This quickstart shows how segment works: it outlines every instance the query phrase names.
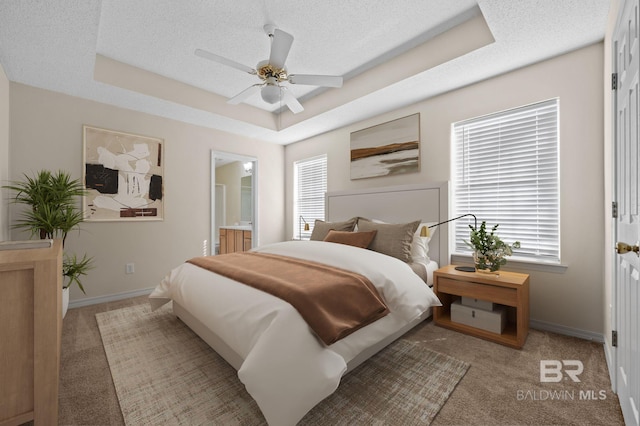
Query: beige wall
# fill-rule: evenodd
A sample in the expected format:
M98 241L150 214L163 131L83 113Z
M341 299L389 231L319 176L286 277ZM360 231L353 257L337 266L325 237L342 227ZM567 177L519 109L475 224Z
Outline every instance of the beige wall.
M0 64L0 186L7 184L9 173L9 89L10 85L2 66ZM5 191L0 188L0 241L9 240L9 226L7 197Z
M561 237L562 264L569 266L562 272L526 269L531 275L531 318L538 327L560 326L572 333L599 338L603 332L603 278L602 267L604 240L602 231L604 190L603 185L603 43L598 43L562 56L442 95L405 108L291 145L285 148L287 237L292 236L292 174L294 161L324 153L328 156L328 191L450 180L450 138L451 124L458 121L555 97L560 97ZM349 175L349 132L417 112L421 113L421 169L419 173L351 181Z
M187 124L39 89L11 82L11 144L10 167L11 179L18 179L24 173L32 173L44 168L53 170L64 169L79 179L82 175L82 125L86 124L109 129L164 138L165 169L164 174L165 221L159 222L133 223L116 222L83 223L84 232L70 234L66 247L68 252L87 253L95 258L96 267L84 281L87 292L86 297L74 287L71 294L71 301L136 291L154 287L169 270L191 257L201 255L203 242L210 239L211 180L210 167L211 149L258 158L258 232L261 243L282 241L284 204L283 147L233 135L215 130ZM135 274L125 275L125 263L135 263Z
M561 119L561 262L569 267L562 273L531 270L531 318L540 325L550 324L596 336L604 333L603 279L604 237L600 230L605 222L603 144L603 44L599 43L557 58L430 99L408 107L291 145L285 148L217 131L12 83L0 74L0 123L10 120L7 112L9 87L11 92L9 180L44 168L69 170L76 178L82 175L82 124L165 138L166 219L162 222L134 223L85 223L85 233L70 235L67 250L96 257L96 267L86 279L87 297L74 288L72 300L123 293L155 286L169 268L202 251L202 240L210 238L210 149L258 157L258 185L259 189L258 216L260 242L264 244L292 237L292 173L294 161L324 153L328 156L328 187L329 191L450 180L450 126L453 122L554 97L560 97ZM421 171L415 174L353 181L349 179L349 132L416 112L421 114L422 150ZM136 263L136 274L124 275L124 265L129 262ZM0 152L8 152L0 129ZM0 214L0 226L7 223ZM286 229L282 219L286 211ZM0 174L4 167L0 159Z

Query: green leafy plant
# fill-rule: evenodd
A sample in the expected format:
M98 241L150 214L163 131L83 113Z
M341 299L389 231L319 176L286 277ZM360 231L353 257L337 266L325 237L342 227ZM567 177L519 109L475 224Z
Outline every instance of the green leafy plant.
M67 255L65 254L63 262L63 274L66 278L67 284L62 286L67 289L71 284L76 283L82 292L86 294L86 293L80 279L81 276L87 275L88 270L93 269L92 259L85 254L82 259L78 259L76 255Z
M494 272L507 263L506 257L512 255L514 248L520 248L520 242L516 241L510 245L501 240L496 231L499 225L497 223L488 233L486 227L486 223L484 220L478 229L469 224L470 231L470 240L465 242L468 246L474 250L474 260L476 264L476 268L480 270L487 270Z
M24 174L24 181L14 181L3 187L14 192L13 203L28 206L21 213L13 228L29 231L32 236L36 235L41 239L48 239L61 238L64 246L68 233L74 229L79 229L79 225L84 219L81 211L77 206L77 197L84 195L85 191L80 180L71 178L70 174L64 171L53 172L46 170L42 170L32 177ZM66 288L75 282L84 293L85 291L80 280L81 276L86 275L87 271L92 268L92 259L84 255L80 260L75 254L70 256L65 255L63 262L63 274L67 281L62 286Z

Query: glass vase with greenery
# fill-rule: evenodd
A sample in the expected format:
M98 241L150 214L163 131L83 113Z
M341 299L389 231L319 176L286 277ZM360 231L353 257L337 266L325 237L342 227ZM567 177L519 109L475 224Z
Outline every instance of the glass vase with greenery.
M3 187L14 192L11 202L28 206L21 213L13 228L29 231L32 236L36 235L41 239L49 239L60 238L64 247L68 233L74 229L79 229L79 225L83 220L83 215L77 204L77 197L81 197L85 192L80 180L71 178L70 174L64 171L53 172L46 170L42 170L32 177L25 174L23 181L14 181ZM92 266L93 260L85 254L82 258L65 253L63 261L63 276L66 278L62 288L66 288L75 282L84 293L85 291L80 279Z
M478 229L469 224L471 230L470 235L470 240L465 242L468 246L474 250L473 256L476 270L480 271L497 272L501 267L507 263L506 257L513 255L513 249L520 248L520 242L516 241L510 245L501 240L496 231L499 225L497 223L488 233L486 227L486 223L484 220Z

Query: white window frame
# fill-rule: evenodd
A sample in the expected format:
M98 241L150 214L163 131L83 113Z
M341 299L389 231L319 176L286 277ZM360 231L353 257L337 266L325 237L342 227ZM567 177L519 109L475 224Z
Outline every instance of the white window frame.
M315 220L325 220L325 196L327 189L327 155L323 154L294 162L293 185L294 200L293 201L293 238L308 240L312 233ZM304 227L305 222L309 224L309 230L305 232Z
M499 222L497 233L506 243L521 242L522 248L515 251L509 262L516 261L546 265L561 265L560 238L560 181L559 166L560 139L559 98L544 101L452 124L452 167L453 217L469 213L476 215L479 227L483 220L487 222L487 229ZM469 239L469 225L473 223L473 217L454 222L453 231L452 254L471 255L471 249L463 243Z

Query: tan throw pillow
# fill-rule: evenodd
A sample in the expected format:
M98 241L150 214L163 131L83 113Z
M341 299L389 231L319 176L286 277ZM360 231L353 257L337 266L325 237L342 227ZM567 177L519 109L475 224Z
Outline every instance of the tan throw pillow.
M319 241L323 241L326 236L330 230L345 231L350 232L354 230L357 220L357 216L346 221L340 222L327 222L319 220L315 220L313 230L309 240Z
M421 222L420 220L403 224L396 224L378 223L361 219L358 222L358 231L369 231L376 230L377 232L373 240L369 246L369 249L397 258L405 262L411 262L411 245L414 234Z
M376 235L377 231L358 232L354 232L340 231L330 230L327 235L324 239L324 241L337 243L349 245L361 248L368 248L368 247Z

